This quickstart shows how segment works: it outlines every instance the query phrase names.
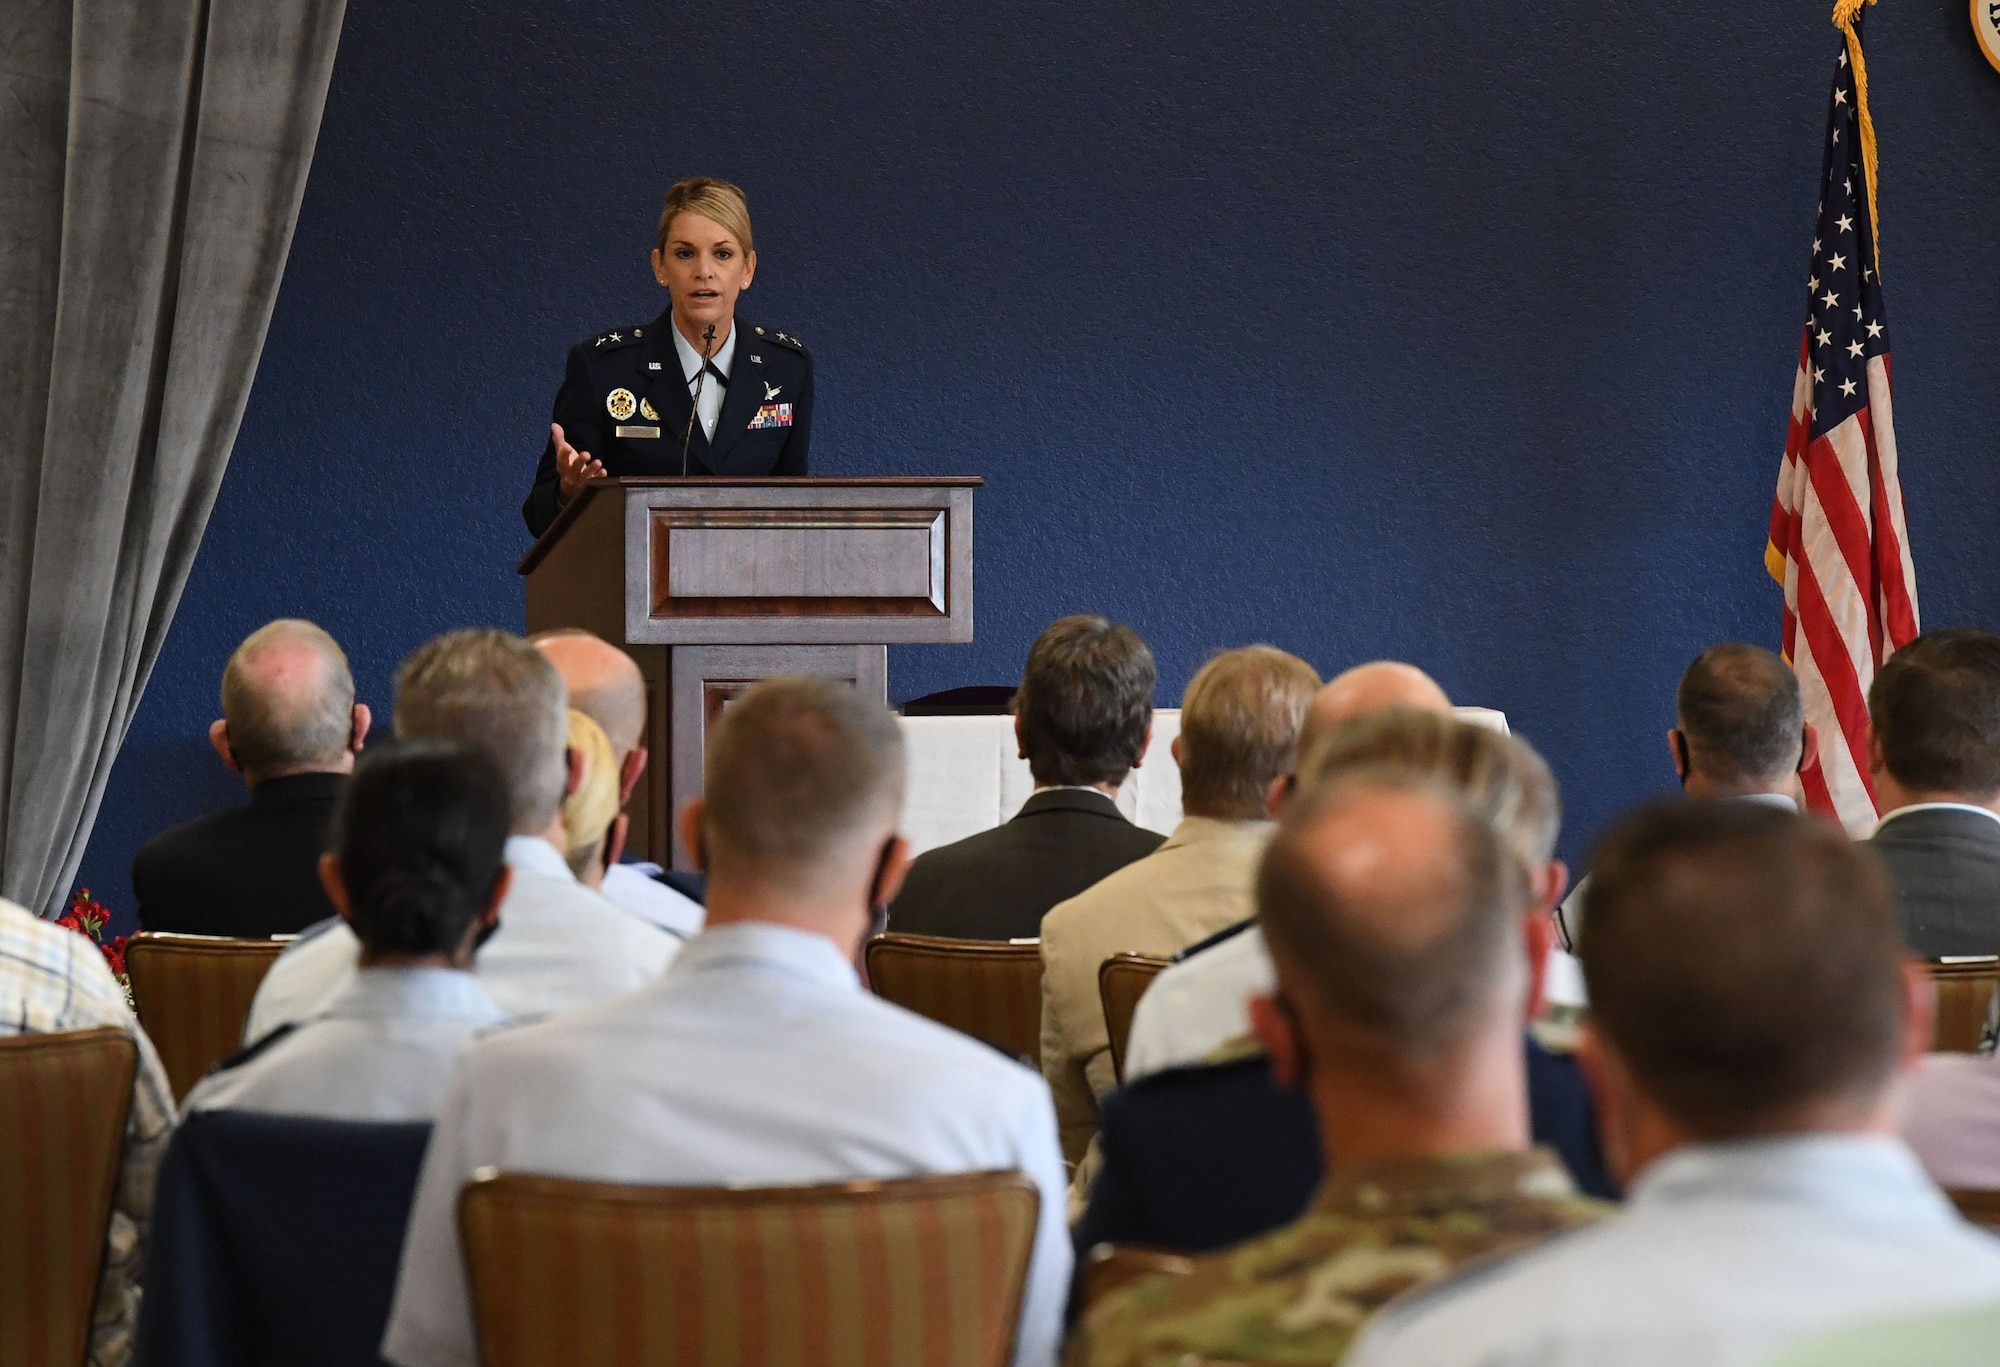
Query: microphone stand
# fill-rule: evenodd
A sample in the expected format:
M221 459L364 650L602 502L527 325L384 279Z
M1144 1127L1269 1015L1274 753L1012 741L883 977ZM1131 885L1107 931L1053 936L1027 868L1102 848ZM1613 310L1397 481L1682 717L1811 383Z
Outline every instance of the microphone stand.
M697 385L691 399L690 416L684 433L681 457L681 477L686 478L689 446L693 427L697 418L699 401L703 391L710 358L714 349L715 326L711 323L705 327L701 366L698 374Z

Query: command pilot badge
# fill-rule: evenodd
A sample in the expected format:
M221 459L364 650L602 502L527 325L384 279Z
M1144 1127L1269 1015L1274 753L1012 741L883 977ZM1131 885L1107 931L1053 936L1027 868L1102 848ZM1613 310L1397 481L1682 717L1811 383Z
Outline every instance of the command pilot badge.
M659 421L659 416L650 403L649 399L641 399L639 407L640 414L648 420L655 422Z
M631 417L637 408L635 396L628 390L621 387L613 390L608 396L606 401L607 411L614 420L622 421Z

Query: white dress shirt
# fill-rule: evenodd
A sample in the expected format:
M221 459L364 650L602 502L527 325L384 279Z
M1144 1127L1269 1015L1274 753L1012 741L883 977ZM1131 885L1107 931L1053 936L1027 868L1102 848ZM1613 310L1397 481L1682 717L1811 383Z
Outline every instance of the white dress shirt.
M661 869L659 865L618 863L606 869L599 891L605 899L683 941L699 933L705 921L705 910L702 905L650 876Z
M671 961L681 942L613 905L578 882L559 851L540 837L514 836L507 840L504 859L515 876L500 909L498 929L476 954L475 973L486 994L511 1016L530 1017L564 1010L633 990L657 978ZM351 982L358 968L360 942L345 922L331 922L301 937L275 961L255 996L243 1036L253 1043L279 1026L321 1015Z
M1490 1266L1451 1279L1382 1314L1346 1361L1350 1367L1756 1367L1797 1339L1859 1321L1950 1310L2000 1299L2000 1240L1963 1222L1900 1141L1885 1137L1810 1135L1683 1147L1650 1164L1633 1186L1624 1214Z
M299 1025L236 1066L211 1073L195 1086L184 1103L185 1111L231 1109L342 1120L384 1122L433 1121L458 1053L481 1031L507 1018L469 972L437 967L376 967L359 970L325 1012Z
M1042 1079L987 1047L863 990L851 963L823 936L772 924L736 923L697 936L659 983L626 998L481 1040L462 1056L423 1166L382 1354L400 1367L473 1367L478 1355L455 1222L456 1197L479 1167L620 1183L674 1185L791 1184L1007 1169L1024 1171L1041 1190L1040 1219L1021 1314L1015 1363L1043 1367L1057 1358L1071 1259L1051 1099Z
M732 372L733 358L737 342L737 330L733 321L727 338L719 344L710 359L710 365L724 377L725 383L717 384L715 375L711 374L706 383L699 386L701 392L696 405L704 435L712 440L726 393L726 382ZM677 325L669 324L691 398L695 395L702 362L700 349L690 344Z
M1261 926L1252 926L1163 970L1140 998L1133 1020L1124 1061L1124 1080L1128 1084L1148 1074L1197 1063L1220 1046L1250 1031L1247 1001L1275 990L1275 971Z

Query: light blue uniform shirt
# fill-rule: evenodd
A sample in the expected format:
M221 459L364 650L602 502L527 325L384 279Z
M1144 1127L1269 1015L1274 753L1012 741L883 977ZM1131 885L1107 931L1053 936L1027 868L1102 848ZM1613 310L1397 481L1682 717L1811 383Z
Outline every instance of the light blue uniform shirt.
M511 1016L530 1018L600 1001L658 980L682 941L613 904L578 881L559 852L544 839L519 835L508 838L504 857L514 879L499 911L499 927L476 955L474 972L485 992ZM279 956L257 990L244 1032L245 1043L253 1043L279 1026L320 1016L355 978L361 943L343 921L302 937Z
M1378 1318L1346 1362L1357 1367L1755 1367L1805 1336L1870 1319L1952 1310L2000 1299L2000 1240L1963 1222L1900 1141L1889 1137L1813 1135L1687 1146L1654 1161L1635 1182L1623 1215L1422 1292Z
M184 1111L232 1109L354 1121L433 1121L458 1053L481 1031L506 1019L506 1013L481 989L471 973L438 967L378 967L360 970L324 1014L301 1024L242 1064L206 1076L187 1096Z
M423 1166L383 1353L401 1367L473 1367L478 1355L454 1216L458 1191L479 1167L619 1183L660 1185L793 1184L1008 1169L1023 1171L1041 1190L1040 1220L1022 1307L1015 1363L1044 1367L1055 1362L1072 1259L1064 1216L1066 1183L1049 1091L1040 1077L978 1042L864 991L850 962L823 936L767 923L737 923L706 931L688 944L661 981L630 996L483 1039L462 1055Z

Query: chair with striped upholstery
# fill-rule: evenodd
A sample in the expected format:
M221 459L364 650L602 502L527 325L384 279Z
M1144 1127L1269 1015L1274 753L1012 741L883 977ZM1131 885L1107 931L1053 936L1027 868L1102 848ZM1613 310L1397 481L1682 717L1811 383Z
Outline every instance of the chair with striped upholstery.
M121 1148L138 1060L136 1043L127 1031L108 1026L81 1032L0 1037L0 1363L7 1367L80 1367L86 1356L94 1301L120 1168Z
M1170 961L1164 958L1134 953L1120 953L1101 963L1098 976L1101 1003L1106 1023L1115 1076L1122 1082L1124 1057L1139 1000Z
M1041 963L1038 941L985 941L891 933L874 936L866 945L865 961L871 988L885 999L986 1042L1010 1056L1038 1069L1040 1052Z
M268 969L292 938L237 939L145 931L129 941L126 960L138 1016L158 1052L178 1103L211 1066L238 1050L253 998Z
M1975 1052L1979 1046L2000 980L2000 959L1987 958L1932 962L1928 966L1937 994L1937 1009L1933 1048L1938 1051Z
M460 1195L459 1219L483 1367L538 1367L557 1362L609 1367L804 1367L1002 1367L1010 1358L1037 1221L1039 1194L1027 1177L1009 1172L757 1189L623 1186L481 1171Z

